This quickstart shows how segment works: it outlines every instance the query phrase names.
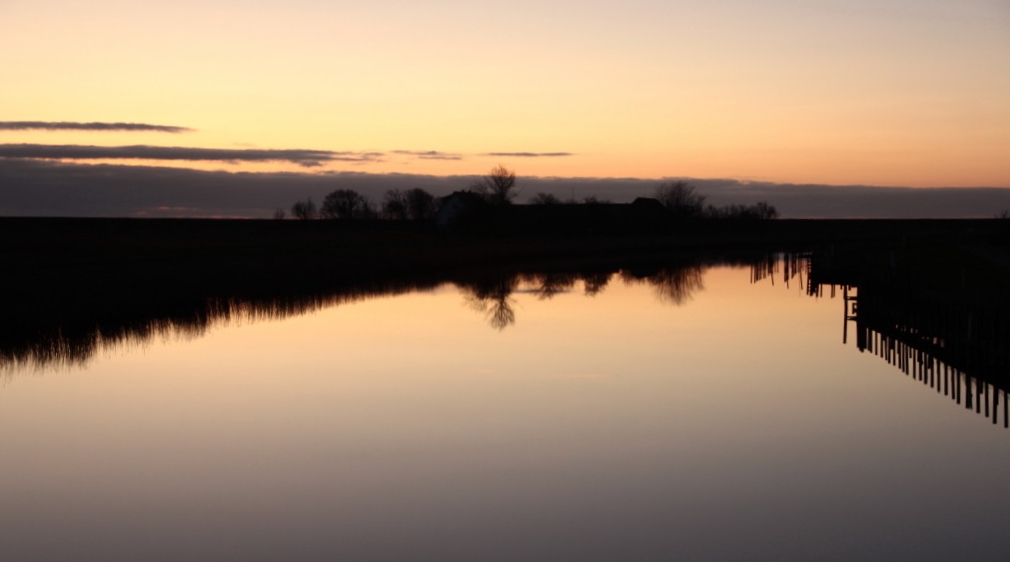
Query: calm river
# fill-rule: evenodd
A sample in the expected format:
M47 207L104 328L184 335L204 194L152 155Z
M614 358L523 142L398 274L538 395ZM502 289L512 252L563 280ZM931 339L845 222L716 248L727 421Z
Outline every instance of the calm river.
M416 290L320 304L291 314L234 311L195 329L164 323L150 336L109 339L75 360L10 359L0 374L0 561L249 561L742 560L994 560L1009 556L1010 430L1005 429L1005 395L997 388L939 369L922 376L859 346L842 288L809 295L806 275L713 264L639 276L628 272L504 278L481 285L440 284Z

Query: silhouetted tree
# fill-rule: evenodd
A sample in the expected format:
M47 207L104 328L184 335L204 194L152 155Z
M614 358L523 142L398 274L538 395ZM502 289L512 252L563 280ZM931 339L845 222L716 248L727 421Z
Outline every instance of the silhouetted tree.
M488 203L496 205L504 205L511 204L518 194L515 188L516 182L515 172L506 168L502 165L498 165L485 176L477 181L471 186L471 190L483 197Z
M657 187L654 193L654 198L658 200L670 211L680 217L698 217L703 214L705 197L698 193L692 184L683 181L665 182Z
M406 192L406 201L407 217L412 220L428 220L433 219L437 211L437 205L436 198L431 194L425 190L420 188L412 188Z
M775 219L779 217L779 213L775 207L764 201L760 201L753 206L759 219L766 220Z
M273 219L278 220L282 220L286 218L286 213L285 209L281 208L276 208L273 214Z
M530 199L530 204L537 205L554 205L562 203L560 199L556 196L548 193L540 192Z
M752 205L742 205L736 204L717 207L710 205L706 209L704 214L707 218L718 219L741 220L768 220L777 218L779 214L776 208L763 201L762 201Z
M317 214L316 206L310 197L304 201L299 201L294 204L291 209L292 215L298 219L303 220L308 220L316 218Z
M332 192L325 197L320 209L320 214L327 218L348 220L372 218L375 212L369 200L353 190L341 189Z
M413 188L406 191L400 190L389 190L384 194L382 206L382 214L387 218L395 220L426 220L433 219L437 210L437 202L435 197L423 189L419 188Z
M382 209L382 213L385 218L396 220L405 220L407 217L407 194L401 190L387 190L383 196Z

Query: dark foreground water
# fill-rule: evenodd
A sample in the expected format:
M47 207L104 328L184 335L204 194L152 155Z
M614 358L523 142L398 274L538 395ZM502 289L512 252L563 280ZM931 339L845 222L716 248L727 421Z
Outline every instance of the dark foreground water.
M841 288L811 288L793 263L793 273L751 267L699 266L664 272L512 277L463 287L451 284L274 314L237 309L193 328L167 322L141 336L96 337L94 349L64 354L8 353L0 393L0 561L523 560L998 560L1010 551L1010 430L1005 429L1006 396L999 386L972 378L954 351L945 364L921 350L949 348L912 319L874 330L867 322L885 313L865 307L860 325Z

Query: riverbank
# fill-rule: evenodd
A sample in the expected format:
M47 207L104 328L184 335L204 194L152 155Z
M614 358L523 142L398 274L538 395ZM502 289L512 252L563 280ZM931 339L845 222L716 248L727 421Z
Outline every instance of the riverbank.
M895 267L903 275L926 279L930 291L952 288L980 295L1005 294L1009 276L996 261L978 255L1007 256L1006 221L786 221L697 223L663 235L482 236L439 233L428 224L381 222L76 219L0 219L0 254L6 267L0 279L0 305L7 321L0 326L0 360L13 361L26 357L86 357L98 342L141 336L166 326L184 326L199 332L215 318L243 310L254 315L285 316L371 295L429 289L446 282L481 288L475 292L493 294L505 279L528 273L607 278L618 270L643 280L666 268L687 270L713 263L767 264L774 253L815 251L824 257L821 270L833 282L855 285L872 276L894 276Z
M580 259L705 250L748 250L773 249L799 251L830 245L887 245L916 246L966 244L1005 247L1010 240L1010 220L827 220L701 221L682 225L662 233L636 235L580 233L557 235L476 235L439 233L432 224L391 221L324 221L31 218L0 218L0 254L6 263L23 268L90 268L167 264L211 270L236 267L264 270L340 270L411 271L421 268L487 264L516 259L549 260Z

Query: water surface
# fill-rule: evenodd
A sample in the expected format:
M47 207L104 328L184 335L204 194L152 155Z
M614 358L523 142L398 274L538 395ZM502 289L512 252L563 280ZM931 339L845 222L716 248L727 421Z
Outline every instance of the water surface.
M1005 556L1010 432L1004 428L1005 393L961 374L918 381L871 350L861 352L841 289L813 291L794 263L792 271L701 265L659 271L495 278L482 283L436 284L420 290L317 303L274 315L231 313L186 330L169 323L143 337L106 338L69 361L8 360L0 399L0 560L947 560Z

